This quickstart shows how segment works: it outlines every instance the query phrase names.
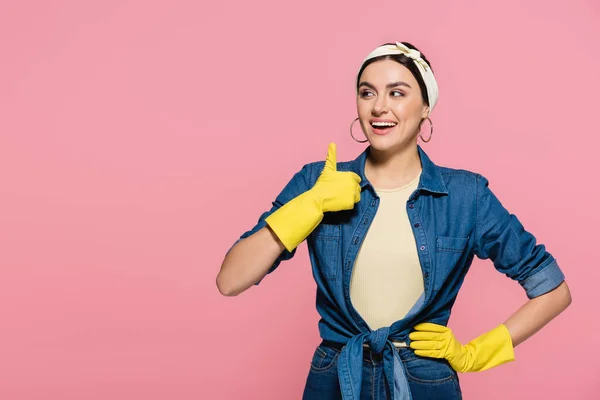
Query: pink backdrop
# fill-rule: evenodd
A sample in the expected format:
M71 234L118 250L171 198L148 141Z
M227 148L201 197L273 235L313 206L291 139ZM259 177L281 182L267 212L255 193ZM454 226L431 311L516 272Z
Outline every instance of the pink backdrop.
M3 1L0 6L0 394L1 400L50 399L299 399L318 337L313 284L305 245L262 284L233 299L220 296L214 281L225 252L243 231L250 228L295 171L305 163L325 158L328 141L337 141L339 161L354 158L364 147L351 141L346 129L355 117L354 75L364 56L377 45L393 40L407 40L420 47L432 63L440 84L440 100L432 116L436 129L432 142L423 146L437 164L484 173L500 198L557 258L573 292L574 305L533 339L517 348L518 361L484 373L461 375L465 399L590 399L600 397L597 337L600 269L598 265L598 119L596 94L600 91L599 5L593 0L473 2L419 1L339 2L223 1L70 1ZM495 271L490 262L476 260L458 299L450 325L464 342L503 321L527 299L519 286Z

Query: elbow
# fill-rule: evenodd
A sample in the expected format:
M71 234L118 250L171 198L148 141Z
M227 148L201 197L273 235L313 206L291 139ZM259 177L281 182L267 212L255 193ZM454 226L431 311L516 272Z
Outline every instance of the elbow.
M572 303L572 296L569 288L565 281L563 283L565 292L564 297L565 305L565 309L569 307Z
M228 297L233 297L238 295L239 291L235 290L235 288L225 279L224 278L222 273L218 273L216 280L216 284L219 291L221 295Z

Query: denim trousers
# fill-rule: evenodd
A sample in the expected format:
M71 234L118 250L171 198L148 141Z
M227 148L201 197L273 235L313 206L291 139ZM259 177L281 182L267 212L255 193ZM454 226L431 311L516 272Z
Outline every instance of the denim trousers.
M399 348L398 351L405 368L413 400L425 399L430 400L449 400L462 399L458 375L445 359L433 359L416 356L411 348ZM326 344L321 343L315 350L311 363L303 395L303 400L333 400L342 399L338 378L337 367L337 361L340 350ZM391 398L386 384L381 355L376 354L365 348L363 354L361 400L386 400Z

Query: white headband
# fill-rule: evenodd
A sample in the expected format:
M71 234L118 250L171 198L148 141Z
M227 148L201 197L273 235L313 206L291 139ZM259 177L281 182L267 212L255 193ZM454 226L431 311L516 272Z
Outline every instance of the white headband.
M419 51L410 48L399 42L397 42L393 45L384 45L379 47L374 50L366 57L361 66L368 60L377 57L387 55L393 55L402 54L412 59L416 65L424 81L427 91L429 102L429 113L431 113L438 99L438 85L430 66L422 59Z

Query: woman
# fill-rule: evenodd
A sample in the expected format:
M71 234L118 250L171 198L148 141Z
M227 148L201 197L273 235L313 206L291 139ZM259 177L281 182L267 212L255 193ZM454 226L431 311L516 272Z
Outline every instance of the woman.
M355 160L337 164L335 144L330 144L326 161L307 164L291 180L253 229L243 234L226 255L217 280L218 289L225 295L237 295L260 281L283 261L292 257L297 246L306 238L317 290L317 309L320 315L319 329L323 342L315 349L304 392L304 399L461 399L457 372L481 371L514 360L513 349L568 307L571 301L569 290L556 260L503 206L489 188L487 179L478 173L436 166L417 143L419 137L427 143L433 131L430 115L438 98L438 87L429 62L413 45L395 42L378 47L364 60L357 77L357 119L370 146ZM460 344L446 325L458 291L475 255L482 259L490 259L497 270L520 283L530 300L507 320L465 345ZM422 125L429 126L429 133L423 136Z

